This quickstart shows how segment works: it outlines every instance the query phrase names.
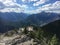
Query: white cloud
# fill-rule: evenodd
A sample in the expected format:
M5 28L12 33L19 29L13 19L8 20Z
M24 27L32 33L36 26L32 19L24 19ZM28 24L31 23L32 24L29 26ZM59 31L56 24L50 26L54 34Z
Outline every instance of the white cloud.
M22 2L25 2L27 0L22 0Z
M0 0L0 2L4 4L6 7L15 6L21 7L22 6L17 3L16 4L16 0Z
M13 2L16 2L16 0L13 0Z
M28 10L29 8L28 5L23 4L23 5L16 3L16 0L0 0L1 3L2 5L2 6L0 5L0 12L17 12L17 13L23 12L23 13L31 13L31 14L39 13L43 11L45 11L45 12L56 12L56 13L60 13L60 1L56 1L55 3L52 4L50 3L50 4L43 5L42 7L39 7L36 9L35 10ZM48 1L48 0L40 0L40 1L37 1L37 0L27 0L27 1L37 1L36 3L34 3L35 5L34 6L37 6L46 2L46 1ZM26 0L23 0L26 1ZM3 8L2 8L3 7Z
M21 7L9 8L10 7L6 8L5 8L1 10L0 11L1 12L14 12L18 13L23 12L26 10L27 7L28 9L27 5L21 5ZM19 6L20 6L20 5L19 4Z
M6 7L5 6L4 4L0 2L0 10Z
M53 3L52 8L60 9L60 1L55 1L57 2Z
M39 13L43 11L48 12L60 13L60 1L56 1L56 2L52 4L50 3L51 4L47 4L41 7L38 7L36 10L32 10L31 13Z
M23 4L24 5L21 5L17 3L16 4L16 0L0 0L0 1L3 5L5 8L1 10L1 9L0 9L0 12L22 12L28 8L28 6ZM1 5L0 6L2 9Z
M47 6L43 8L48 8L48 10L54 10L52 11L60 10L60 1L56 1L55 3L51 4L48 6Z
M34 6L38 6L42 4L43 4L49 0L39 0L41 1L37 1L37 2L32 5Z
M9 6L15 5L16 4L12 1L14 0L0 0L0 3L1 1L4 5Z
M36 0L28 0L31 1L38 1Z
M60 10L54 10L56 11L53 10L51 11L44 11L47 12L56 13L60 13Z
M0 10L0 12L14 12L18 13L22 12L22 9L18 8L6 8L2 10Z
M26 3L27 2L34 2L39 0L22 0L22 2Z

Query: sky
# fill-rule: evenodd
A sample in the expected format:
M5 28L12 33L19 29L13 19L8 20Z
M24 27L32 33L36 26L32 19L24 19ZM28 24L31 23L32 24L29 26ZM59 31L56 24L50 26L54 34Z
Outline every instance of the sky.
M60 13L60 0L0 0L0 12L11 12L22 13L20 12L24 13L33 14L39 13L43 11L47 12Z

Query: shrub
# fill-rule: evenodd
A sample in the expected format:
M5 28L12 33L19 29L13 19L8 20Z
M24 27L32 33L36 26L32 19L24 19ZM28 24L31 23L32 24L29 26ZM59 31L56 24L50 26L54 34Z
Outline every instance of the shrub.
M49 45L58 45L58 39L55 34L51 39L49 43Z

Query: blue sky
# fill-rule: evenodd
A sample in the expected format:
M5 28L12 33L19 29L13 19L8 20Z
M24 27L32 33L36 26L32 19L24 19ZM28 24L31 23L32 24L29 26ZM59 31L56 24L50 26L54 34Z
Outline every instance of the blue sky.
M60 13L60 0L0 0L0 12L11 12L22 13L20 12L31 14L39 13L43 11L48 12Z

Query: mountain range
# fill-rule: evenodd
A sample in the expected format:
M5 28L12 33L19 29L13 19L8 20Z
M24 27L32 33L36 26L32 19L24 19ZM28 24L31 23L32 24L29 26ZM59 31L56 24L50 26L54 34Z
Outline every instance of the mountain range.
M55 21L43 26L42 28L45 32L45 34L49 34L53 35L56 34L57 38L58 36L60 40L60 20L57 20Z
M60 20L60 14L54 13L50 13L42 12L37 14L33 14L29 15L31 14L20 13L16 13L12 12L8 13L9 12L3 13L0 12L0 32L3 32L8 31L13 29L18 28L22 26L27 26L32 25L43 26L51 22L58 20Z
M54 20L59 20L60 18L60 14L52 13L50 13L42 12L37 14L33 14L29 16L28 16L26 20L28 24L33 25L34 24L35 25L42 26L51 22L56 21Z
M5 13L1 13L0 11L0 32L3 32L14 29L16 27L20 24L17 24L22 21L26 18L27 18L28 15L23 13L16 13L12 12L8 13L7 12Z

